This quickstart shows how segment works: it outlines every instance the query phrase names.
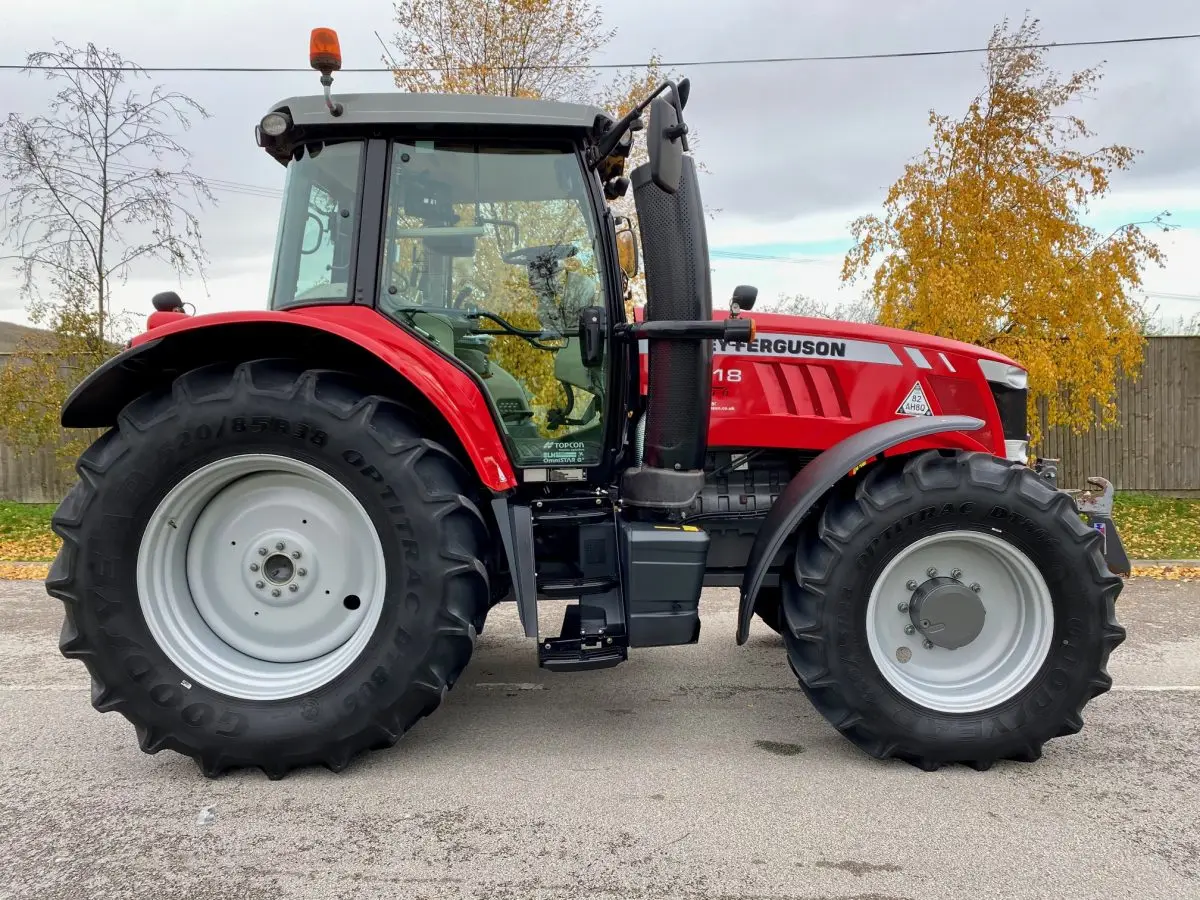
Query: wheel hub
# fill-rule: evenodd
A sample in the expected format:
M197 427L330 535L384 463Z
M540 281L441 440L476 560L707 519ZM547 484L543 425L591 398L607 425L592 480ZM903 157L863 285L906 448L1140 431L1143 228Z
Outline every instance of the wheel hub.
M916 630L935 646L952 650L968 645L980 635L984 627L986 615L984 606L978 594L954 578L941 576L928 579L913 594L909 602L909 615Z
M291 582L295 571L295 567L290 559L282 553L277 553L268 557L262 568L265 578L273 584L278 585L285 585Z

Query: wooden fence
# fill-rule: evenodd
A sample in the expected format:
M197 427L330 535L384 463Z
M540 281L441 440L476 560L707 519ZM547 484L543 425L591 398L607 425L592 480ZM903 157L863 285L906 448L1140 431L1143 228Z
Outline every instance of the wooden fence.
M1061 487L1084 487L1087 476L1098 475L1108 478L1118 490L1134 490L1182 496L1200 496L1200 336L1151 338L1148 342L1144 364L1138 381L1121 383L1119 397L1119 421L1116 427L1074 435L1064 428L1049 429L1038 451L1040 456L1060 458L1059 481ZM58 502L73 483L73 478L57 471L51 451L20 456L0 444L0 499L28 502Z
M1037 452L1041 456L1060 459L1059 486L1084 488L1087 476L1104 476L1119 490L1143 491L1181 496L1200 496L1200 336L1153 337L1148 340L1142 369L1136 382L1123 381L1118 389L1118 424L1104 430L1093 428L1077 436L1065 428L1050 428Z

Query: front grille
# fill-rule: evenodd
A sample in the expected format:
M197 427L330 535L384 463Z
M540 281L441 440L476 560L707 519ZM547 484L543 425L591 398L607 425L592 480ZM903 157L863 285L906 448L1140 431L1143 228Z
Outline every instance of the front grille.
M1003 436L1005 440L1027 441L1028 433L1027 389L1013 388L997 382L988 382L997 407L1003 430Z

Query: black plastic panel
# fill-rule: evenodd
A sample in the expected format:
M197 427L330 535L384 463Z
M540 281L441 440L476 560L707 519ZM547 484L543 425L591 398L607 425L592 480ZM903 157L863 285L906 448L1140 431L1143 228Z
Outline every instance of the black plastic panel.
M704 577L709 538L705 531L689 527L661 525L621 520L620 527L622 566L628 614L629 647L661 646L693 643L698 640L700 627L698 605Z
M995 382L989 382L992 394L997 406L1003 430L1003 437L1007 440L1026 440L1028 435L1028 390L1009 387Z

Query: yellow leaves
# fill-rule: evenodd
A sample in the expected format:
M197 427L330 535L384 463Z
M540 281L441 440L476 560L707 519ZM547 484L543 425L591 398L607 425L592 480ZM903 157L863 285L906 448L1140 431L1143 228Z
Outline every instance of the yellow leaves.
M56 535L47 530L33 535L10 539L0 538L0 561L8 562L13 561L35 561L52 560L58 551L61 541Z
M586 0L398 0L393 4L398 31L393 43L400 56L393 75L398 88L415 92L469 93L530 98L578 99L588 91L590 75L586 67L593 53L609 41L614 33L602 31L602 15Z
M855 242L842 263L843 282L870 275L869 292L883 324L947 336L1004 352L1030 368L1031 407L1045 397L1049 424L1064 423L1082 431L1095 421L1105 424L1113 420L1116 383L1120 374L1135 374L1142 357L1141 309L1134 297L1144 265L1164 259L1158 247L1131 225L1104 236L1080 222L1079 205L1106 192L1111 171L1128 168L1135 151L1113 145L1083 154L1069 145L1090 135L1081 119L1058 113L1096 80L1090 69L1062 81L1043 66L1040 51L1025 48L1038 42L1037 20L1026 20L1013 35L1000 25L993 34L986 67L987 85L958 121L932 113L933 141L922 157L908 165L886 195L882 216L863 216L851 225Z
M1133 577L1146 577L1154 580L1171 581L1181 581L1185 583L1189 583L1200 580L1200 567L1194 566L1134 566L1131 573Z
M0 580L44 580L48 574L49 566L45 564L25 564L25 565L0 562Z

